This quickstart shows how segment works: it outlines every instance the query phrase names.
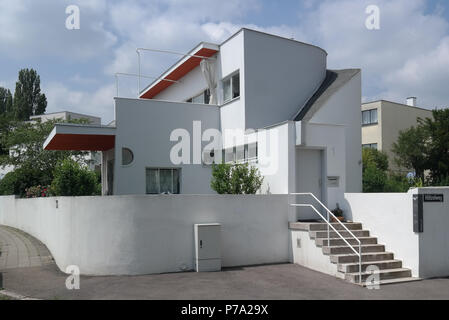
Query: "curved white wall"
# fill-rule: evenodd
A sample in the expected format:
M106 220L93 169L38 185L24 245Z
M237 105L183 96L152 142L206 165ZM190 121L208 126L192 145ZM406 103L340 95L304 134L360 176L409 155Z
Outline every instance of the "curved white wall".
M247 195L243 196L221 195L158 195L154 196L135 195L131 196L89 197L64 197L29 199L16 199L12 196L0 196L0 223L23 230L42 241L51 252L59 268L64 272L68 265L78 265L82 274L99 275L146 274L192 270L194 266L194 240L193 225L197 223L211 223L216 222L222 224L222 266L233 266L285 262L289 261L288 218L288 208L287 195Z

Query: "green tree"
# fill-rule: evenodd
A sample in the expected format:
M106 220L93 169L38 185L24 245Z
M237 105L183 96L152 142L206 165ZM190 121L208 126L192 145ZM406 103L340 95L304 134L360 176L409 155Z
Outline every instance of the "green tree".
M392 151L395 155L394 160L399 167L412 168L415 172L417 177L424 180L424 172L428 165L428 159L427 155L428 149L429 135L428 131L423 126L413 127L400 132L397 141L392 146Z
M363 192L384 192L388 179L387 171L388 169L388 157L386 154L375 149L367 148L362 149L362 164L363 162L362 172Z
M51 185L51 191L54 196L82 196L97 195L101 193L101 185L98 181L96 173L82 166L71 158L65 159L59 162L54 171L54 179Z
M43 114L46 111L47 101L45 94L41 93L40 84L40 77L34 69L27 69L29 68L19 70L18 80L16 83L16 88L14 93L13 106L16 119L21 120L29 120L30 116Z
M0 115L6 114L11 112L13 107L13 98L11 93L9 89L6 89L2 87L0 87Z
M15 171L19 170L21 174L18 176L22 178L28 174L33 179L23 179L20 183L16 183L15 186L20 186L20 190L15 189L15 194L22 195L26 188L38 185L48 185L52 182L56 165L62 160L73 157L76 161L84 164L86 161L84 157L88 153L79 151L64 151L44 150L43 145L45 140L52 130L56 122L64 122L60 120L52 120L45 122L31 122L13 121L9 122L9 130L7 134L3 134L0 138L0 143L4 149L9 151L0 156L0 166L11 165L15 167ZM69 122L84 123L84 120L72 120Z
M255 194L260 188L263 182L263 180L257 167L247 165L248 163L242 164L214 164L212 170L212 175L211 188L220 194Z
M428 163L427 167L431 173L432 183L438 184L449 177L449 109L432 110L433 119L428 118L424 119L420 119L420 125L426 132L428 136L426 154L427 152L427 159Z

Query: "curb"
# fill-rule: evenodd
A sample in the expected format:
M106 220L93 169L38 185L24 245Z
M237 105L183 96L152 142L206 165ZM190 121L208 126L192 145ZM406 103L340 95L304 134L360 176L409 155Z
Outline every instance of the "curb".
M0 295L3 295L10 298L14 300L42 300L40 299L33 298L26 296L25 296L12 292L5 290L1 290L0 288Z

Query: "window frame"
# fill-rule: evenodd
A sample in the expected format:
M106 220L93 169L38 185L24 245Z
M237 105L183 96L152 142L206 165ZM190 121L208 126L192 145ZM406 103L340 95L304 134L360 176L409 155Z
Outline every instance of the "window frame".
M365 148L374 149L378 150L378 143L368 143L366 144L362 144L362 149ZM373 147L374 145L375 147L375 148Z
M210 100L210 93L208 88L206 88L196 95L193 96L186 100L185 102L189 103L202 104L209 104ZM202 103L194 102L194 99L199 97L201 96L203 97L203 101ZM207 96L207 100L206 102L206 98Z
M178 183L177 190L179 192L175 193L171 192L170 194L181 194L181 177L182 177L181 173L182 169L177 167L146 167L145 170L145 194L154 195L162 194L161 191L161 170L171 170L171 191L175 190L174 189L174 171L178 171L178 178L177 185ZM158 174L157 175L158 182L157 180L158 188L158 193L148 193L147 174L148 170L157 170Z
M223 104L225 104L236 99L240 98L241 93L240 88L240 69L238 69L230 74L223 78L222 77L221 84L222 88ZM230 97L229 99L225 99L224 88L224 82L225 82L229 80L230 82ZM238 96L234 97L233 98L234 90L234 82L233 78L238 75L239 80L238 91Z
M124 167L131 166L133 163L135 159L134 153L131 148L127 147L122 147L121 161L121 165ZM123 154L124 150L128 150L130 152L131 156L131 161L125 165L124 160Z
M378 123L378 108L372 108L374 109L362 110L362 114L361 121L362 126L377 125ZM369 121L368 123L364 123L364 114L365 114L368 113L369 115ZM373 121L373 117L374 111L376 114L376 121Z

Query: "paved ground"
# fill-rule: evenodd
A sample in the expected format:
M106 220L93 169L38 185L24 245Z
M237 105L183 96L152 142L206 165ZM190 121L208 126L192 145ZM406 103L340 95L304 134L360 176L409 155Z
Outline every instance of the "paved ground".
M79 290L68 291L65 287L66 275L61 273L54 264L40 267L9 269L3 272L5 289L25 296L44 299L406 299L449 299L449 279L437 279L383 286L378 290L369 290L346 282L342 280L313 271L294 264L283 264L227 269L222 272L208 273L197 273L191 272L141 276L97 277L81 277Z
M51 263L53 263L51 255L45 245L33 237L19 230L10 227L0 226L0 270L12 268L25 267L36 267L45 265Z
M383 286L378 290L369 290L330 276L293 264L268 265L226 269L222 272L206 273L197 273L193 272L138 276L81 277L79 290L67 290L65 286L66 275L59 271L54 263L48 263L49 254L40 242L15 229L0 227L0 233L4 248L8 242L6 259L9 267L0 269L3 274L4 289L28 297L44 299L392 299L449 299L449 279L437 279ZM14 260L17 267L12 268ZM40 257L40 261L31 257ZM34 263L39 266L30 267Z

